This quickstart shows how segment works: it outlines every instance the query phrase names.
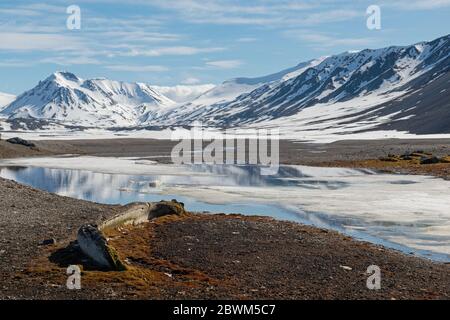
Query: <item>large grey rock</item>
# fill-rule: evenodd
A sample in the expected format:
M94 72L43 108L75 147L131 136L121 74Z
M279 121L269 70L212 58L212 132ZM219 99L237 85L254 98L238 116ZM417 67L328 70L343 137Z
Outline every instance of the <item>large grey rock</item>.
M102 232L123 225L136 225L160 217L168 215L177 215L179 216L187 214L184 208L184 204L175 200L170 201L162 201L154 203L133 203L126 206L124 212L104 222L98 227L92 224L83 225L78 231L77 238L78 244L82 252L86 255L91 258L93 262L100 267L112 270L126 270L126 267L120 259L114 248L110 246Z
M92 259L92 261L100 267L113 270L121 271L126 270L125 266L119 258L114 248L108 245L107 241L100 230L94 225L87 224L81 227L78 232L77 237L77 241L83 253Z

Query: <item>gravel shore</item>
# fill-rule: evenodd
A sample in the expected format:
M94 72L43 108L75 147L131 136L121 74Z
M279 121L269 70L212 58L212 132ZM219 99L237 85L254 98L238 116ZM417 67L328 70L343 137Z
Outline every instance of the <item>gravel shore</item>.
M38 190L7 180L0 178L0 298L17 297L24 297L14 284L14 277L16 273L24 270L32 260L40 255L46 247L40 244L45 240L55 239L57 243L74 237L80 225L87 222L101 221L117 213L120 208L115 206L109 206L91 203L70 198L59 196Z
M280 140L280 163L290 165L302 165L336 167L368 168L397 173L433 175L450 180L450 165L404 166L387 162L378 161L379 158L394 154L399 155L420 150L438 157L450 155L450 139L388 139L386 140L366 140L342 141L326 144L322 144ZM171 150L178 142L167 140L141 139L131 139L120 138L116 139L80 140L52 141L34 141L36 148L27 148L22 146L12 145L0 140L0 158L8 158L64 154L76 154L103 157L134 157L156 161L162 163L171 163Z
M130 267L127 272L106 272L89 268L86 258L70 251L69 243L74 240L77 227L88 222L100 222L120 212L121 207L101 205L58 196L0 179L1 212L0 239L1 260L0 265L0 299L231 299L450 299L450 266L425 260L352 239L335 232L262 217L246 217L235 215L215 215L193 214L183 218L164 217L138 227L114 230L108 236L112 244ZM64 286L67 279L66 269L69 264L81 265L85 270L82 275L82 290L69 290ZM382 271L382 290L376 291L366 289L367 269L371 265L378 265ZM55 238L57 243L45 246L41 245L43 240Z

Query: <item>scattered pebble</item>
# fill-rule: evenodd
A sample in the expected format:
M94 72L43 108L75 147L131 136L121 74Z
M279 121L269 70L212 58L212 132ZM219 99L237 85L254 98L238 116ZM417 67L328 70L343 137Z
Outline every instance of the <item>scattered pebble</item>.
M341 268L347 271L352 271L353 269L352 268L348 266L340 265L340 269Z

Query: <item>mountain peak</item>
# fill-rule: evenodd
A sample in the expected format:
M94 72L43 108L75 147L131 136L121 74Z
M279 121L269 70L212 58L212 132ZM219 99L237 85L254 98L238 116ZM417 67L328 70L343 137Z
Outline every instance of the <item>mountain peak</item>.
M67 71L57 71L32 89L24 93L1 112L11 118L24 118L47 119L85 126L125 126L136 125L142 119L150 119L160 112L172 106L174 102L158 92L143 84L130 83L108 80L100 80L96 79L84 80Z
M81 79L74 74L70 72L64 71L57 71L48 77L46 80L51 81L61 82L65 83L67 81L79 83L82 82L82 79Z

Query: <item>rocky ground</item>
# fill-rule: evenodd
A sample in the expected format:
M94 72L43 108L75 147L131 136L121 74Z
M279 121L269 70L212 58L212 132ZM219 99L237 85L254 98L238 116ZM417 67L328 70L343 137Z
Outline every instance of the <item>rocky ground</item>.
M33 141L34 147L28 147L23 145L10 143L5 140L0 140L0 159L11 158L25 157L36 156L55 155L60 154L76 154L84 152L71 144L65 142L51 141L46 142L44 141Z
M58 243L75 236L77 229L83 222L100 221L118 212L119 207L101 205L64 197L33 189L5 179L0 179L0 298L17 297L23 297L24 293L14 285L14 278L17 273L23 271L34 257L40 256L47 247L42 245L43 241L54 239Z
M219 215L191 214L182 216L166 216L138 226L119 227L105 232L110 245L115 248L127 267L127 271L104 271L94 266L91 261L70 243L74 238L71 231L56 244L43 247L34 252L26 252L19 246L10 249L14 255L21 254L24 259L18 268L2 271L2 298L63 299L450 299L450 265L440 264L409 256L378 246L356 241L339 233L287 222L276 221L265 217L247 217L236 215ZM83 271L81 277L81 290L67 290L66 285L66 268L70 265L79 265ZM368 275L366 270L372 264L381 268L381 290L369 290L366 285Z
M280 140L280 162L284 164L314 164L326 161L355 161L375 159L393 154L402 154L419 150L441 156L450 154L450 139L387 139L385 140L350 140L324 144L285 140ZM36 148L28 148L8 143L4 140L0 140L0 158L28 156L38 152L42 154L63 154L67 153L109 157L151 157L163 162L169 160L172 149L178 142L167 140L119 138L115 139L69 140L61 141L51 140L31 141L36 144Z

